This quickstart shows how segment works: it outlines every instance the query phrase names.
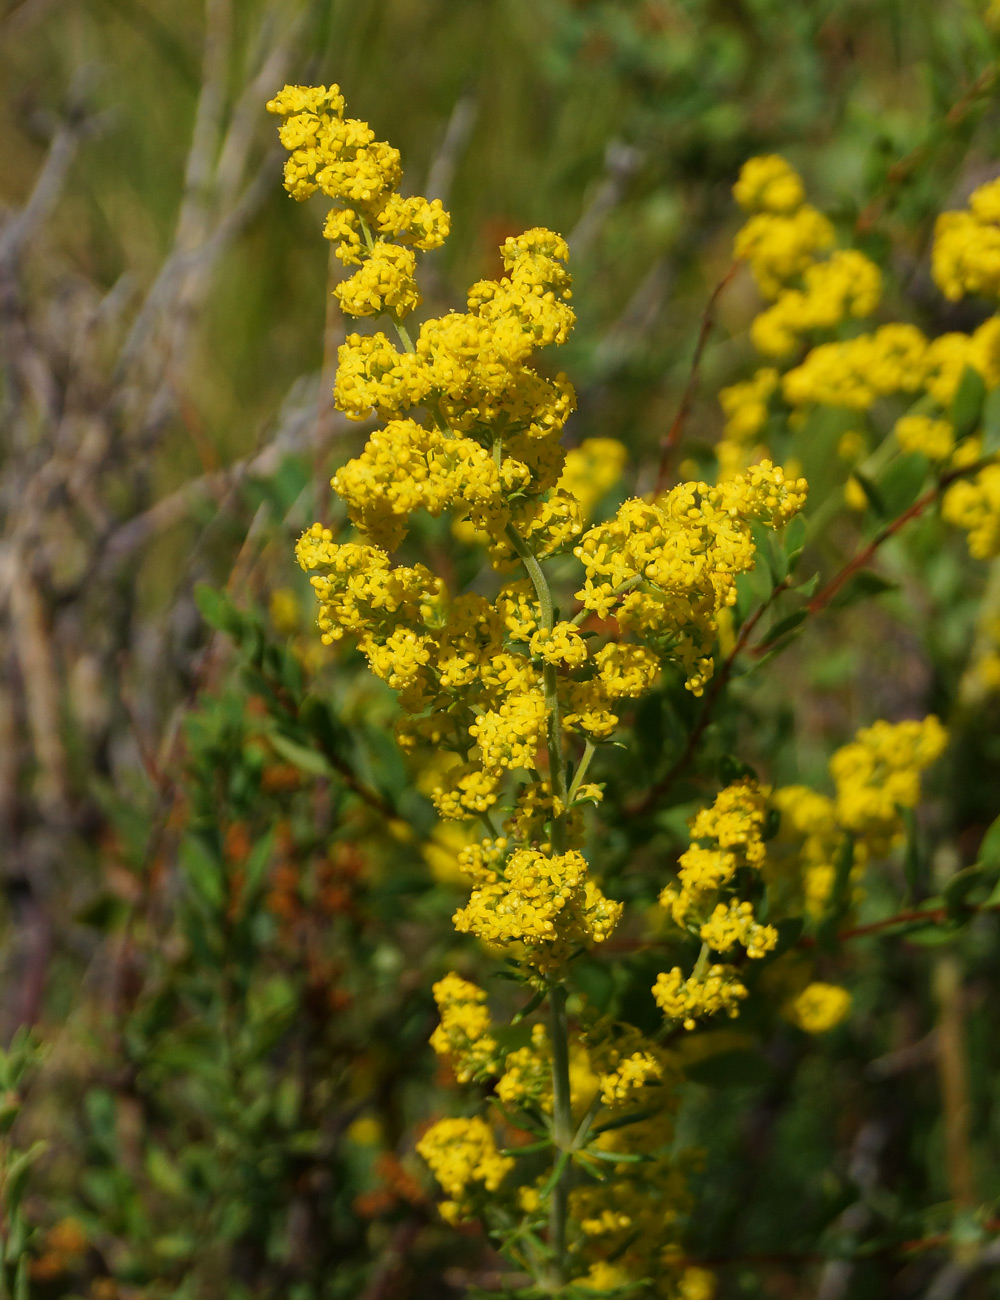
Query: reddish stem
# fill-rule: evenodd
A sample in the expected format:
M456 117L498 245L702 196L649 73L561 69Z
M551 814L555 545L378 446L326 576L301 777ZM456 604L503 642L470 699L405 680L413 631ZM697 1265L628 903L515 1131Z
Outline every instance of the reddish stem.
M687 382L678 409L669 429L661 441L661 453L654 495L659 495L664 489L668 475L671 454L679 440L692 406L698 382L703 354L715 322L715 310L719 297L732 280L743 263L735 261L725 275L712 291L704 312Z

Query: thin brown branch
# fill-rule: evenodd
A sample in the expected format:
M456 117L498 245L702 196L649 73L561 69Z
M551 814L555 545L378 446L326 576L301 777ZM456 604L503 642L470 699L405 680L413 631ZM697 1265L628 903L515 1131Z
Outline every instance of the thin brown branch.
M661 440L661 454L654 492L657 496L663 491L669 474L671 456L679 441L693 403L700 375L700 368L705 349L715 323L715 313L719 297L734 278L742 263L736 260L713 290L704 311L687 382L677 411L669 429Z
M854 575L867 566L879 548L887 541L900 532L907 523L918 517L941 496L945 489L957 480L980 471L995 462L994 457L985 457L968 466L955 468L942 475L935 485L923 494L895 519L881 529L866 546L848 561L812 598L805 608L810 617L826 608ZM750 652L756 657L762 656L774 647L774 640L765 640L752 648Z
M946 921L951 914L946 905L935 908L913 909L903 911L878 921L846 929L837 933L837 942L844 942L877 934L899 926L921 922L938 924ZM990 913L1000 911L1000 904L984 906L964 902L963 910L968 913ZM815 947L816 940L811 936L804 936L797 941L797 947Z
M862 235L870 231L887 207L893 191L897 190L924 162L931 153L936 141L936 128L942 123L951 129L960 126L970 114L978 102L992 94L1000 77L1000 67L992 63L980 75L972 85L941 118L934 122L929 140L915 148L891 166L886 176L886 191L869 202L859 215L855 224L855 232Z
M805 1264L824 1263L833 1258L845 1258L816 1251L772 1251L742 1253L737 1255L699 1256L682 1257L676 1261L678 1265L712 1268L752 1264ZM847 1258L860 1260L899 1254L912 1254L945 1247L952 1241L949 1233L937 1233L924 1237L898 1242L886 1243L876 1249L859 1251ZM987 1233L1000 1233L1000 1218L991 1218L982 1226Z

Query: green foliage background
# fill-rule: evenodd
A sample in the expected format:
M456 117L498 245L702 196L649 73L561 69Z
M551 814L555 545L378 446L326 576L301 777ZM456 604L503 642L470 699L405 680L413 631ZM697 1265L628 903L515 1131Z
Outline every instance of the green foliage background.
M779 150L804 173L811 197L891 272L890 310L933 332L977 323L976 308L947 306L931 287L926 257L934 216L997 171L996 39L977 4L937 0L647 0L640 2L194 0L7 0L0 18L0 311L3 544L0 711L0 1028L12 1046L0 1078L0 1296L354 1298L459 1296L494 1286L496 1265L482 1240L440 1226L412 1138L448 1096L426 1042L435 1020L429 985L444 971L488 968L449 926L461 891L421 853L435 817L391 743L392 701L352 651L323 653L314 640L309 590L291 557L295 535L317 515L340 520L326 480L365 437L329 408L339 335L318 211L288 201L264 101L284 82L339 82L353 112L401 148L411 188L446 195L455 234L433 259L428 313L461 301L467 283L496 269L496 244L520 227L544 223L570 237L579 326L560 360L580 392L571 437L618 436L633 454L623 491L649 491L738 222L729 187L748 155ZM955 925L892 942L871 937L823 960L856 994L852 1022L818 1043L791 1032L726 1044L686 1089L682 1141L707 1148L689 1233L690 1258L719 1264L721 1297L944 1296L948 1253L982 1245L999 1195L995 917L968 921L956 899ZM694 719L692 701L665 688L636 711L634 744L606 765L605 874L617 898L650 905L721 756L735 752L773 781L822 780L828 752L872 719L938 711L961 737L928 810L930 836L946 825L960 862L910 861L913 897L934 894L933 873L972 862L997 806L997 706L963 712L955 700L980 594L997 583L930 519L884 553L891 590L808 625L776 674L737 680L699 768L643 813L623 813L673 767ZM744 273L720 297L686 429L684 454L706 464L722 421L713 393L748 372L755 291ZM970 1202L959 1201L935 1058L944 1035L942 984L958 970L960 1043L970 1081ZM656 953L622 968L595 958L584 973L595 1003L640 1019ZM807 571L833 572L859 545L858 522L841 521L810 539ZM841 487L830 431L802 451L817 500ZM871 881L865 916L897 910L906 863ZM443 527L425 519L416 541L444 573L460 564ZM992 1296L996 1276L986 1268L955 1283Z

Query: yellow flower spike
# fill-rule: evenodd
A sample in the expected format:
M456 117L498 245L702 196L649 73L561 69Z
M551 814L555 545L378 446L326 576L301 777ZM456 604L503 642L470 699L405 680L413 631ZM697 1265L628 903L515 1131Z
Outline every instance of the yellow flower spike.
M386 332L349 334L340 350L334 402L350 420L379 420L362 450L332 480L360 537L342 542L319 523L305 530L296 554L317 596L319 637L328 644L347 638L365 655L372 673L397 693L402 716L395 731L445 823L422 848L434 869L469 880L472 893L453 921L496 954L513 955L532 987L548 994L549 1026L534 1025L530 1044L504 1053L480 988L452 972L433 987L441 1018L431 1042L463 1082L495 1075L498 1100L548 1113L556 1145L568 1149L582 1119L643 1105L653 1113L629 1126L588 1135L573 1158L583 1169L605 1155L608 1183L570 1187L565 1168L519 1192L501 1187L514 1165L483 1118L439 1120L417 1144L443 1189L442 1216L451 1223L486 1212L492 1199L549 1217L558 1281L636 1282L663 1260L664 1228L688 1211L683 1177L670 1156L676 1070L667 1054L632 1028L598 1021L583 1003L567 1019L565 973L570 958L609 939L623 911L595 882L583 853L584 805L601 799L599 786L568 781L567 757L612 736L622 704L651 690L666 666L699 695L713 674L715 644L729 633L738 577L754 567L757 526L781 529L805 503L806 481L766 460L752 444L782 384L777 369L762 369L726 409L736 455L717 485L686 481L653 501L626 500L611 519L591 527L592 513L623 472L625 449L612 439L591 439L567 454L559 442L576 397L565 374L543 375L531 365L537 349L564 344L574 323L566 240L540 226L504 241L502 274L471 286L464 309L424 321L411 337L402 321L418 305L418 255L446 239L450 219L438 202L400 196L400 155L365 123L347 117L337 88L286 87L271 103L287 150L286 187L297 200L321 190L332 203L323 232L350 273L336 291L347 314L387 318ZM691 1028L704 1015L736 1015L746 990L734 965L710 964L707 953L740 944L755 958L773 946L774 930L759 923L733 883L763 864L767 793L751 782L737 782L693 820L691 844L661 902L690 933L706 932L706 948L694 971L662 973L654 993L666 1014ZM801 182L781 159L747 165L739 190L753 213L740 237L743 250L779 315L806 295L792 332L872 308L878 277L859 254L820 255L833 244L829 222L802 202ZM451 513L453 525L483 542L495 569L510 572L492 600L474 590L456 596L429 568L392 561L416 512ZM559 618L543 565L553 557L568 565L572 554L582 567L580 613ZM698 1276L670 1264L667 1288L700 1300ZM611 1273L587 1254L590 1237L603 1253L618 1251ZM578 1252L558 1245L569 1218L577 1223ZM974 345L985 366L993 354L986 334ZM493 821L501 799L503 834Z

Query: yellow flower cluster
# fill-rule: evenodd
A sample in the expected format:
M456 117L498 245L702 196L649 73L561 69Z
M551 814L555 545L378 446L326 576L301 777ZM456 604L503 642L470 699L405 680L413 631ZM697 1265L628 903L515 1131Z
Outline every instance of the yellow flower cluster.
M742 780L722 790L711 807L699 811L690 825L692 844L678 861L678 886L668 886L660 893L659 904L668 911L675 924L686 927L692 917L704 916L714 905L720 890L729 884L740 866L762 867L766 852L762 837L766 813L767 794L754 781Z
M724 437L738 444L747 444L755 439L765 424L768 413L768 401L779 385L779 372L773 368L760 368L750 380L721 389L718 397L726 417Z
M665 1244L666 1230L690 1205L683 1172L670 1150L677 1097L668 1055L632 1026L596 1017L584 1005L581 1027L570 1034L568 1045L571 1112L575 1126L587 1115L594 1124L604 1111L616 1116L635 1112L632 1124L602 1129L575 1157L582 1170L601 1170L601 1181L584 1180L570 1192L570 1214L582 1235L582 1275L573 1279L578 1285L590 1285L609 1253L617 1258L616 1275L624 1285L655 1274L660 1280L656 1295L677 1297L676 1240ZM509 1053L494 1091L504 1108L553 1114L552 1045L544 1024L534 1024L530 1043ZM540 1210L539 1182L519 1188L517 1198L523 1212L534 1215ZM444 1213L454 1219L459 1211L447 1204ZM590 1154L591 1146L602 1153L601 1163Z
M737 202L752 215L737 235L735 245L736 256L747 259L762 294L769 299L777 299L789 283L805 273L819 252L832 246L835 238L832 226L820 212L804 202L804 192L800 178L784 159L777 156L752 158L745 164L733 192Z
M537 349L564 344L574 321L565 240L539 227L504 242L502 276L472 285L464 309L423 321L411 336L403 320L419 305L415 251L439 246L449 231L441 205L399 195L399 154L362 123L346 118L338 89L287 87L268 106L282 117L287 189L298 200L320 190L335 202L324 230L350 274L336 294L350 315L390 318L399 345L380 332L350 335L341 349L334 400L351 419L378 417L382 425L332 480L361 539L343 541L318 522L304 532L296 552L317 597L319 630L326 645L349 636L400 701L399 743L407 751L430 745L436 753L424 784L442 818L467 822L478 813L490 830L487 839L437 833L434 848L471 881L471 897L453 915L456 929L517 957L533 987L549 996L557 1040L536 1024L530 1044L505 1054L481 989L452 972L433 986L441 1018L431 1042L464 1083L495 1074L498 1102L548 1112L553 1130L608 1110L636 1121L592 1134L572 1156L579 1169L606 1175L569 1189L572 1216L587 1242L571 1266L586 1278L614 1251L616 1271L629 1282L662 1274L662 1295L707 1296L705 1279L667 1255L663 1232L685 1206L684 1180L670 1153L675 1088L667 1054L632 1028L599 1022L585 1014L567 1031L562 976L571 956L608 938L623 911L592 879L582 848L582 806L600 800L600 788L567 778L567 748L611 737L621 704L650 690L666 666L697 695L712 674L718 617L736 602L736 578L754 567L756 526L780 529L803 507L807 485L766 460L715 485L685 482L654 501L627 500L609 521L590 523L602 500L622 476L624 449L612 439L592 439L566 455L559 438L576 399L566 376L545 377L530 365ZM688 1024L717 1010L734 1014L746 991L733 966L709 965L706 954L740 947L752 958L771 950L777 936L735 892L736 871L763 865L764 792L746 781L731 787L695 818L676 903L665 900L681 926L703 940L703 959L685 981L679 969L658 978L655 995L667 1014ZM826 220L802 204L801 182L779 159L744 173L743 197L760 219L746 246L759 278L779 296L833 239ZM513 1166L483 1119L445 1119L432 1126L417 1146L448 1196L442 1211L452 1221L484 1208ZM474 590L457 596L427 567L391 562L416 512L448 513L462 536L484 541L497 570L514 569L492 598ZM847 253L831 258L803 289L815 318L855 311L875 292L860 262ZM583 568L580 612L559 616L541 564L573 555ZM533 1214L552 1193L543 1179L508 1199ZM489 812L515 773L527 774L496 828ZM753 398L763 410L780 385L777 371L757 380ZM733 417L751 439L759 427L734 405Z
M544 1023L536 1023L532 1028L531 1043L508 1054L503 1073L496 1083L496 1094L502 1104L508 1107L517 1107L534 1103L547 1113L552 1113L552 1059L551 1046Z
M785 1015L806 1032L812 1034L822 1034L839 1024L849 1015L852 1003L851 995L845 988L817 981L809 983L785 1009Z
M900 831L899 808L915 808L920 797L920 774L942 754L947 745L947 733L937 718L931 715L920 721L906 721L896 724L880 721L858 731L854 741L838 750L830 760L830 771L836 786L836 813L839 824L845 829L866 839L875 852L892 843Z
M766 455L766 449L759 438L768 418L770 401L779 388L780 378L778 370L769 366L757 370L750 380L735 384L720 390L719 399L726 418L723 434L716 447L717 481L722 482L732 478L745 471L750 464Z
M953 399L967 366L978 371L989 389L1000 384L1000 318L991 318L970 335L949 333L929 342L916 326L894 323L843 342L822 344L811 351L802 364L786 373L782 385L783 398L793 407L816 405L840 406L864 412L879 398L899 394L910 395L925 391L942 407L947 407Z
M739 867L762 868L766 855L763 834L767 808L767 792L747 778L722 790L710 808L700 810L691 823L692 846L678 860L678 884L665 887L659 900L677 926L698 934L703 944L703 957L686 980L679 966L659 975L653 989L654 998L668 1018L681 1020L687 1030L694 1028L698 1019L722 1011L734 1018L738 1013L739 1001L748 994L734 967L707 963L708 950L724 953L739 944L751 959L761 958L775 947L778 937L775 927L757 922L752 904L735 896L731 886Z
M433 1050L450 1061L459 1082L467 1082L494 1067L499 1051L498 1043L491 1033L491 1024L484 990L452 972L433 985L433 993L442 1020L429 1041Z
M991 317L971 333L949 332L931 340L915 325L899 322L884 324L860 334L823 341L815 335L837 329L850 318L865 319L876 310L881 294L881 275L876 265L856 249L833 250L833 228L805 202L801 179L783 159L769 156L748 160L733 191L738 202L751 216L734 241L736 255L748 261L764 297L772 300L751 323L750 337L759 354L781 366L759 369L751 380L726 387L720 396L727 422L716 452L720 483L769 453L759 436L770 413L776 431L801 427L809 407L825 407L852 411L863 417L882 399L892 399L898 413L894 430L900 451L918 451L932 460L961 467L975 461L979 453L975 436L958 446L950 409L967 369L977 372L988 391L1000 387L1000 316ZM943 292L954 300L970 292L993 298L1000 295L1000 180L976 189L965 211L943 213L936 224L932 271ZM991 557L1000 545L1000 515L993 476L988 471L976 484L958 482L944 500L944 517L969 531L973 555ZM852 509L865 509L869 498L853 474L845 486L845 500ZM851 432L864 448L867 434L857 428ZM803 344L815 344L802 356Z
M278 135L290 155L285 164L285 188L299 202L319 190L340 205L329 212L324 229L325 236L337 244L337 257L346 265L358 265L360 269L334 291L345 311L357 317L387 313L399 321L419 304L413 248L427 249L439 247L447 236L450 222L440 203L418 198L403 199L396 191L402 177L399 152L385 142L378 142L367 123L343 117L344 101L339 88L286 86L266 107L283 120Z
M686 979L679 967L658 975L652 990L655 1001L668 1019L680 1021L686 1030L693 1030L699 1020L723 1012L732 1019L739 1015L739 1002L749 995L735 967L722 964L714 964Z
M417 1143L416 1149L430 1167L435 1177L450 1199L440 1205L442 1216L451 1223L468 1216L472 1209L471 1201L478 1182L486 1192L495 1192L515 1163L513 1157L501 1156L497 1149L492 1129L481 1117L466 1118L445 1118L435 1123Z
M718 903L709 918L699 929L700 938L714 951L727 952L737 944L744 946L749 958L761 958L774 947L777 941L777 931L771 926L762 926L756 921L752 904L731 899L728 903Z
M612 522L590 529L577 549L588 578L579 596L585 606L634 633L638 643L611 642L594 650L568 620L543 629L538 605L524 580L504 586L493 603L474 593L449 600L444 584L423 566L392 566L384 550L364 543L335 543L332 532L315 523L300 539L297 553L320 601L319 626L326 643L353 634L374 672L399 692L403 709L414 717L401 730L401 743L416 744L421 738L454 750L466 760L450 770L434 799L443 816L461 816L490 807L505 772L515 768L534 770L550 718L542 683L546 664L558 669L556 691L565 727L601 740L616 726L615 700L641 695L657 680L662 662L678 663L691 690L699 694L711 672L717 613L735 600L735 576L754 565L751 520L780 527L803 502L805 482L786 483L780 471L766 463L718 487L682 484L657 503L626 502ZM385 476L385 485L396 501L407 496L411 481ZM333 480L340 488L351 479L356 461ZM527 642L526 650L505 648L505 635ZM389 457L397 466L408 464L402 454Z
M942 502L942 518L967 532L970 555L978 559L989 560L1000 554L1000 464L991 464L982 469L973 479L956 481L948 489Z
M932 275L945 296L954 301L970 294L993 298L1000 297L1000 180L994 180L974 190L970 197L968 210L943 212L937 219L932 257Z
M572 1034L569 1045L570 1061L571 1100L574 1113L581 1113L599 1096L601 1106L613 1110L626 1107L636 1101L640 1089L644 1098L652 1086L662 1082L667 1071L666 1058L663 1052L631 1026L599 1020L588 1025L585 1035ZM553 1098L551 1069L552 1047L544 1024L536 1023L532 1029L531 1045L510 1052L496 1087L496 1094L505 1106L535 1105L545 1113L551 1113Z
M518 942L525 944L524 960L544 972L560 966L575 947L603 942L615 928L623 906L608 899L588 876L587 862L576 849L563 854L550 854L531 849L516 849L497 871L495 881L481 883L473 892L467 905L455 913L454 923L459 932L471 932L488 944L503 945Z
M787 481L780 469L765 461L741 476L712 487L704 483L682 483L652 504L634 498L623 503L613 520L590 529L573 550L586 570L586 581L576 598L601 618L615 617L622 629L634 634L663 661L674 662L684 673L688 690L700 695L714 667L709 653L716 640L718 610L736 603L736 575L753 567L755 550L750 525L755 520L774 529L783 526L805 503L806 482L802 479Z
M801 207L805 199L805 191L798 173L779 155L765 155L751 158L743 165L738 179L733 187L733 195L739 205L747 212L779 214L794 212Z
M676 1080L666 1053L629 1026L613 1025L602 1019L588 1029L589 1058L595 1074L593 1086L597 1098L614 1113L638 1113L634 1123L604 1130L592 1145L603 1153L602 1161L590 1160L589 1169L602 1175L601 1181L585 1183L570 1192L570 1211L582 1234L581 1255L589 1269L586 1279L601 1276L599 1265L613 1258L618 1284L635 1284L643 1279L656 1278L651 1294L676 1300L683 1271L679 1266L679 1241L671 1230L691 1208L685 1169L672 1152L673 1118L677 1103Z
M488 535L500 561L511 555L504 531L515 516L522 523L545 506L538 498L554 487L564 466L559 433L576 400L564 375L547 381L525 364L534 348L565 341L574 316L564 299L569 296L565 242L548 231L535 230L507 240L502 253L510 275L497 282L481 282L470 291L470 313L454 313L422 324L413 352L399 353L381 333L365 338L352 334L342 348L335 392L339 407L352 417L365 418L374 410L383 417L423 405L428 413L423 421L398 417L371 437L361 456L340 470L333 487L346 501L352 521L381 545L393 550L405 537L409 516L420 507L437 516L445 506ZM577 510L576 530L582 526L576 501L564 488L554 499ZM551 522L534 519L536 530Z
M758 315L751 326L751 339L758 352L765 356L784 357L794 353L806 335L817 331L832 330L848 317L865 318L875 311L881 297L882 279L880 269L863 254L855 250L837 250L824 262L813 263L804 270L802 290L794 288L783 291L773 305Z
M613 1071L600 1076L600 1091L603 1104L611 1106L630 1100L634 1092L651 1080L659 1079L662 1074L662 1065L650 1052L636 1051L629 1056L620 1058L620 1062Z
M897 420L893 430L900 448L904 451L921 453L934 460L943 460L951 454L955 445L955 429L950 421L922 415L906 415Z
M921 772L938 758L947 744L947 733L933 714L920 721L906 721L896 724L880 721L857 732L855 739L835 752L828 766L836 788L833 799L802 785L776 789L771 800L781 817L779 833L768 860L768 878L777 902L793 911L802 904L809 915L822 915L831 894L848 833L852 838L852 861L849 878L856 897L857 885L869 860L887 853L903 832L899 808L914 808L919 800Z

